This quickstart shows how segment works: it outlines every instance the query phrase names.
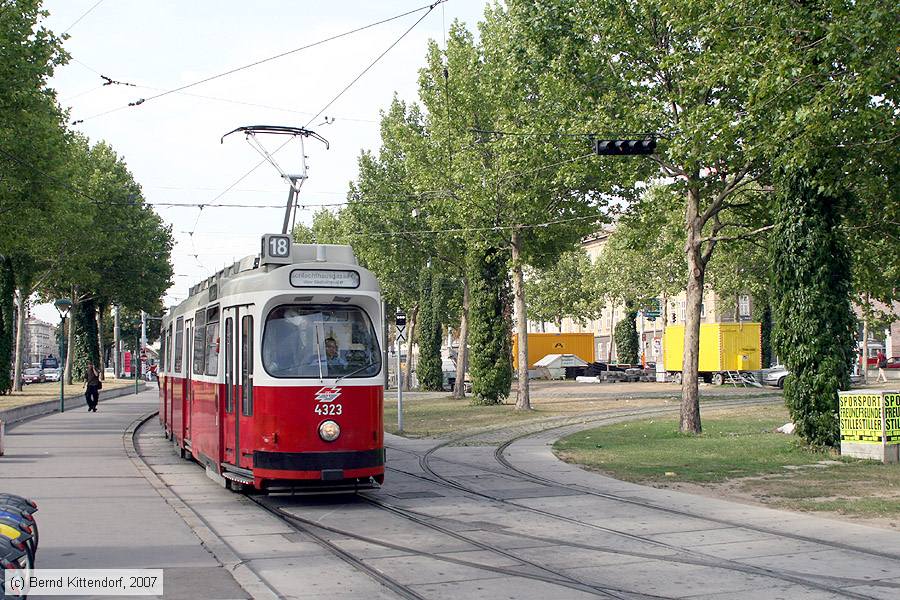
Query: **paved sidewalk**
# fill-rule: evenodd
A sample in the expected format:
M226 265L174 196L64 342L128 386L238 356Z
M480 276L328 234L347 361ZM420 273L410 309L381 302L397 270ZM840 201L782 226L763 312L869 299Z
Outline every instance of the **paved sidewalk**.
M165 598L216 599L250 597L221 564L203 545L176 510L142 473L127 454L123 434L137 418L154 410L157 404L156 386L140 394L103 401L102 397L97 413L88 413L84 407L31 420L14 426L7 431L6 454L0 458L0 491L18 494L34 499L40 508L36 515L40 529L40 544L36 562L38 568L164 568Z

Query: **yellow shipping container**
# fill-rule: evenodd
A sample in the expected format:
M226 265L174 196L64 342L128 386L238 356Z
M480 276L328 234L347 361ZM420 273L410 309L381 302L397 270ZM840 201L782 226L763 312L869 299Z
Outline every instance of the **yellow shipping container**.
M703 374L708 373L720 373L730 371L752 371L761 369L761 323L745 322L743 323L708 323L700 325L699 372ZM667 372L681 372L683 365L684 325L671 325L666 327L664 338L664 365Z
M528 358L529 368L533 368L535 363L548 354L573 354L589 363L595 362L595 346L593 333L528 333ZM513 335L513 367L518 370L518 344L517 335Z

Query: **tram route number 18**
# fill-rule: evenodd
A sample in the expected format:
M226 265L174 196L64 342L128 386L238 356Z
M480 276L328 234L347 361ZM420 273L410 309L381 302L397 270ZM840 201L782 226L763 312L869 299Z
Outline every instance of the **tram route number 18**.
M315 406L314 412L319 415L326 416L333 416L342 414L342 404L330 404L320 403Z
M289 236L271 236L268 240L268 252L269 256L282 258L290 255L291 244Z

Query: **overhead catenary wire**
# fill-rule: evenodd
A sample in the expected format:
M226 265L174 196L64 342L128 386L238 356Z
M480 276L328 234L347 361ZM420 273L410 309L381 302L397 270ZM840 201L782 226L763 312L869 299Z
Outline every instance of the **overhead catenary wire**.
M416 10L406 14L427 8L426 12L377 57L373 61L343 89L318 112L303 126L307 127L345 93L392 49L401 41L420 23L426 18L437 5L442 4L447 0L437 0L433 4Z
M130 107L138 106L157 99L245 70L339 39L384 24L427 9L426 16L437 5L447 0L438 0L435 4L426 5L356 28L265 58L174 88L166 90L146 98L139 98L127 104L83 118L83 122L89 120L126 109ZM314 116L310 122L323 113L324 109Z
M376 64L428 15L439 4L441 4L447 0L438 0L430 5L411 11L390 19L391 20L414 13L427 8L427 12L402 34L385 50L377 57L358 75L321 109L311 117L303 127L307 127L355 84L366 73ZM213 200L214 201L220 198L251 174L264 163L269 160L289 143L294 138L290 138L256 164L227 188L218 194Z
M105 0L99 0L83 13L62 32L63 35L67 33L72 29L82 20L101 4Z
M180 91L175 93L180 95L214 101L238 105L256 107L302 115L312 115L313 113L309 111L302 111L290 108L264 104L206 95ZM365 119L356 117L338 116L332 117L330 122L337 120L362 123L378 124L380 122L375 119ZM134 87L160 91L163 89L150 86L134 84Z

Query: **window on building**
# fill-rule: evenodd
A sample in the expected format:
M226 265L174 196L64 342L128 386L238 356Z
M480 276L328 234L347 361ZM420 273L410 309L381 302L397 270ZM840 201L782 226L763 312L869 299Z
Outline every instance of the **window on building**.
M679 302L678 321L683 322L685 321L686 307L686 300L682 300Z

